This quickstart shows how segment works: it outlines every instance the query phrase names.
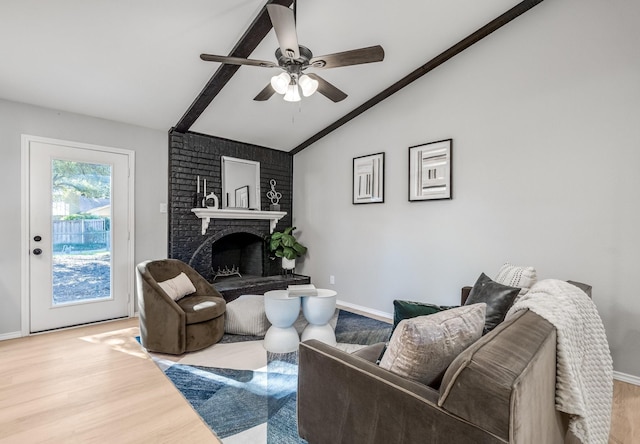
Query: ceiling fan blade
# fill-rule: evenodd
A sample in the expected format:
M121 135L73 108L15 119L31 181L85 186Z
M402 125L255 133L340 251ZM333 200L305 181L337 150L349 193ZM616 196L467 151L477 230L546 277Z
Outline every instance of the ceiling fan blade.
M343 100L347 97L347 94L342 91L316 74L310 73L306 74L313 79L317 80L319 84L317 91L325 96L334 102L339 102Z
M285 6L274 4L267 4L267 9L273 26L283 55L296 60L300 57L298 41L296 29L295 18L293 10Z
M309 61L310 65L315 68L331 68L369 63L382 61L384 58L384 49L379 45L363 48L337 53L314 57Z
M200 57L203 61L209 61L235 65L246 65L251 66L266 67L270 68L279 66L275 63L270 61L257 60L253 59L248 59L236 57L222 56L207 54L201 54Z
M273 88L270 83L259 93L253 100L256 101L265 101L269 99L274 93L275 95L275 91Z

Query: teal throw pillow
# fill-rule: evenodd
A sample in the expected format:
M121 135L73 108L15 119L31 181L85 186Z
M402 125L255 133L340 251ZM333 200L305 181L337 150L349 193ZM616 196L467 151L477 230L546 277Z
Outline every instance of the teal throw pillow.
M401 320L414 318L420 316L429 315L455 307L456 306L441 306L427 303L401 300L393 300L394 310L394 320L392 332L393 332Z

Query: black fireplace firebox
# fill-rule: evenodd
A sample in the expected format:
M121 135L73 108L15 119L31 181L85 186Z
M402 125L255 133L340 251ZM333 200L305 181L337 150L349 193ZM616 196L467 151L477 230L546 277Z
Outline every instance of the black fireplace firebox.
M225 236L213 243L211 247L212 254L211 265L211 270L214 283L229 277L251 278L264 276L263 266L265 254L264 250L265 244L264 240L260 237L254 234L245 232L237 232Z
M259 235L243 231L236 231L224 235L211 244L211 281L216 288L225 298L229 302L244 294L264 294L267 290L286 289L289 284L309 284L311 279L307 276L286 274L272 274L269 269L272 261L267 257L265 240Z

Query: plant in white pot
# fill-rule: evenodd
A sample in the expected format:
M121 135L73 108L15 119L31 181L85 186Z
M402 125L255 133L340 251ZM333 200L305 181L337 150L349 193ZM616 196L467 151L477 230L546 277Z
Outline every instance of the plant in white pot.
M282 258L282 268L286 270L292 270L295 266L295 259L305 254L307 250L307 248L298 242L292 233L297 227L289 227L282 231L277 231L272 233L268 239L269 245L269 251L276 257Z

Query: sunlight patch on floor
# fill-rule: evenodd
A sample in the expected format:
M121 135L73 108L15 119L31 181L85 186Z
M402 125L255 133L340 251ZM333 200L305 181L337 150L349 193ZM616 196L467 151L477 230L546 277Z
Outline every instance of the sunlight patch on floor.
M92 343L106 345L114 350L145 359L150 359L149 355L144 350L135 338L140 335L138 326L125 329L118 330L82 337L79 339Z

